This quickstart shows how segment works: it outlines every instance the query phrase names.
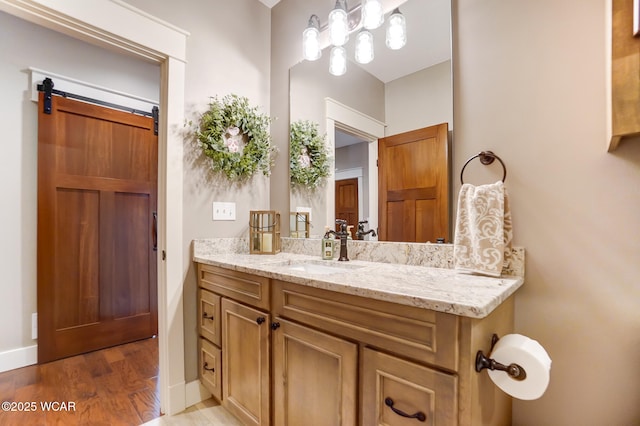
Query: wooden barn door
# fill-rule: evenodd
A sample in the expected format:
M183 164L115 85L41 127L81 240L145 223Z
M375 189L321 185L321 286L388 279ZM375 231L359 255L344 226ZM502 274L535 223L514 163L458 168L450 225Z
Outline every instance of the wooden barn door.
M38 131L38 362L42 363L152 336L157 334L157 300L155 234L157 199L157 137L154 133L154 119L54 96L50 115L43 112L43 93L40 93Z

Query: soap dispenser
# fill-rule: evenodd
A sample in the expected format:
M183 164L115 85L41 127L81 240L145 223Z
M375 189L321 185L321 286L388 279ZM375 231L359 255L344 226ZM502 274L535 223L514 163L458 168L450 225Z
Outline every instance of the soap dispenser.
M329 231L330 227L326 225L325 229L325 233L322 242L322 259L327 260L333 260L333 254L334 240L331 235Z

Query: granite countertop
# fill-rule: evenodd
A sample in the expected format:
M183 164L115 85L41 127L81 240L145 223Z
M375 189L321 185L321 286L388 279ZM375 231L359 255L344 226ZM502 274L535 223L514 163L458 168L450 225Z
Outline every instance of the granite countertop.
M282 252L275 255L255 255L235 253L208 253L195 251L193 260L197 262L327 290L417 307L474 318L483 318L489 314L519 288L525 282L521 276L505 276L495 278L459 273L451 269L355 260L340 262L336 260L323 260L318 256ZM337 272L326 273L316 273L292 268L292 264L318 265L322 271L324 265L337 268Z

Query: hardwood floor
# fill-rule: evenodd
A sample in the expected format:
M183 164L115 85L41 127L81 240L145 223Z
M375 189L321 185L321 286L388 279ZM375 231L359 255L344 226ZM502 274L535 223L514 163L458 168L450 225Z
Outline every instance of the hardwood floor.
M4 403L0 415L0 425L138 425L160 417L160 409L158 379L158 348L157 337L44 364L25 367L0 374L0 401Z

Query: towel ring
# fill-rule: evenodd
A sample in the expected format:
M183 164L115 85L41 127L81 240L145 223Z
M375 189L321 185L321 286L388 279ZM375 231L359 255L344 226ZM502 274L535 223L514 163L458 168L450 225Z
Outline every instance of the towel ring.
M502 166L503 170L503 175L502 182L504 183L506 176L507 172L506 167L504 163L499 156L498 156L491 151L482 151L474 156L468 159L463 166L461 170L460 177L461 184L464 184L463 178L463 174L466 167L470 162L476 158L479 158L481 163L484 165L489 165L493 163L496 158Z

